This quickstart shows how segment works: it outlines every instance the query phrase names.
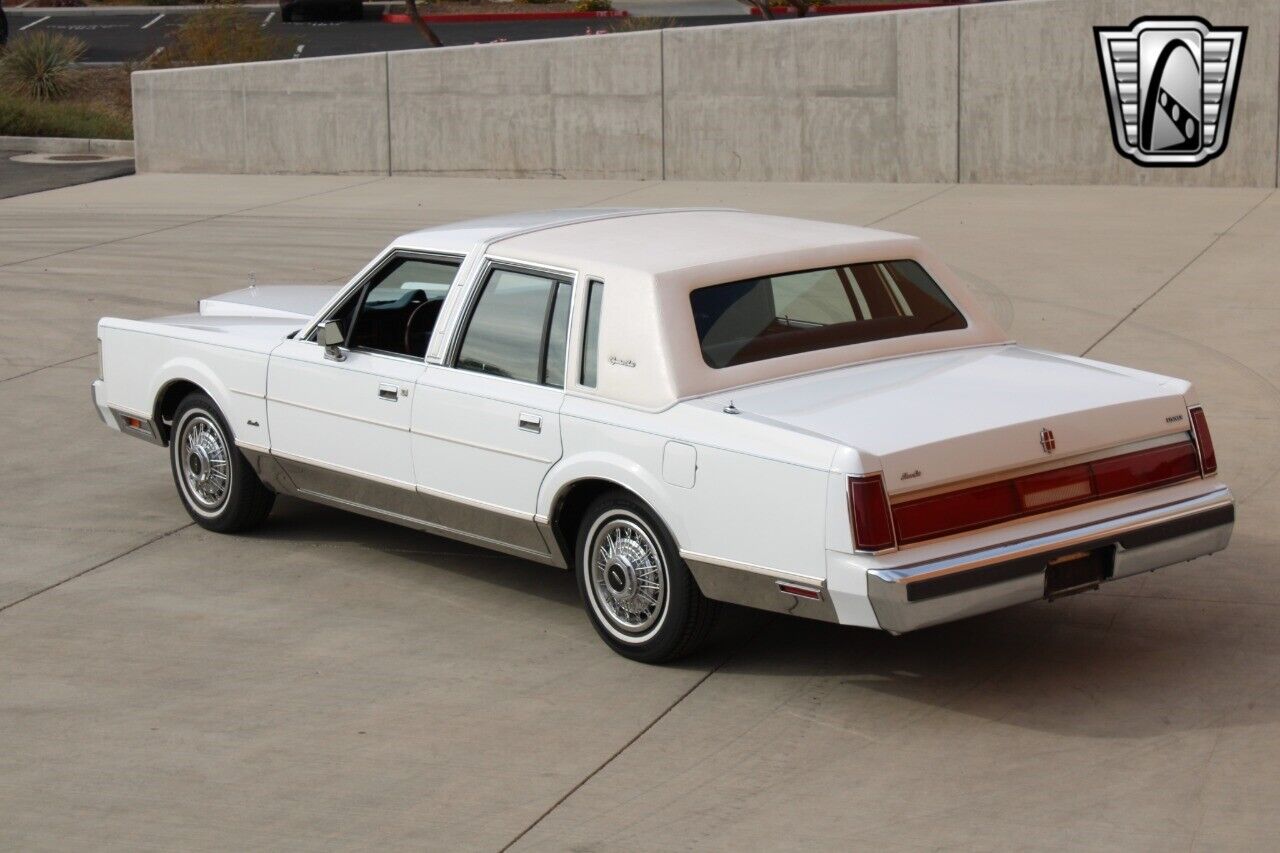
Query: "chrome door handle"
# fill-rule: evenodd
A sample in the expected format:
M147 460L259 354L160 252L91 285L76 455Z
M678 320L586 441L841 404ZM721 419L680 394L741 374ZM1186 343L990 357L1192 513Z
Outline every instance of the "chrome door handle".
M525 413L519 413L518 423L519 429L535 433L541 433L542 417Z
M378 396L384 400L393 402L398 401L400 394L398 386L383 383L379 387Z

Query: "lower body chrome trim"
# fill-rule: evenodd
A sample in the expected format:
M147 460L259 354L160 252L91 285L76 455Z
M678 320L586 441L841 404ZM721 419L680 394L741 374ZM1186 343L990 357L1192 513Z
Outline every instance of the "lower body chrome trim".
M152 419L110 408L111 413L120 432L143 440L159 446L166 446L159 430Z
M1113 519L958 556L902 568L868 570L867 593L881 627L897 634L1043 598L1045 594L1045 570L1051 560L1078 552L1114 548L1111 572L1103 581L1119 579L1216 552L1227 546L1234 525L1234 503L1229 490L1223 487L1198 497Z
M832 601L822 580L776 572L759 567L745 568L740 564L731 564L702 555L682 551L682 555L701 591L707 598L768 611L783 613L833 623L839 621ZM817 598L800 597L783 591L779 584L791 584L817 593Z
M276 492L315 502L538 562L564 568L568 567L559 549L548 547L541 525L504 514L444 499L436 495L391 485L312 464L284 458L241 445L240 449L265 484Z

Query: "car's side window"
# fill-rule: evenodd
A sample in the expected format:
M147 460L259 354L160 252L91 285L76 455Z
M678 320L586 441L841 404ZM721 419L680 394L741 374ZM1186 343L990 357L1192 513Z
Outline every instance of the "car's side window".
M565 351L572 289L570 283L545 275L495 267L488 275L465 330L455 364L459 368L507 378L562 387L564 378Z
M599 345L600 323L604 285L600 280L591 280L589 284L585 316L580 381L581 386L596 388L599 356Z
M341 324L347 347L418 358L423 357L446 295L460 266L459 260L406 257L394 257L382 267L370 282L333 316Z

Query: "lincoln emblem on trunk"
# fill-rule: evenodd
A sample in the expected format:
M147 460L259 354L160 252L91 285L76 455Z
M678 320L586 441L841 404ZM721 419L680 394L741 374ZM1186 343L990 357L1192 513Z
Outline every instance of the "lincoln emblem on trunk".
M1043 427L1040 432L1040 443L1043 450L1046 454L1051 454L1056 448L1056 442L1053 431Z

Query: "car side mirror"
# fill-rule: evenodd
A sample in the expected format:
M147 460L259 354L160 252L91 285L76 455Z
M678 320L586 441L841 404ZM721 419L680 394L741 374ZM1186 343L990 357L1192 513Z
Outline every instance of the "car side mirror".
M341 347L344 342L344 336L338 320L329 320L321 324L318 329L317 341L325 347L325 357L332 360L339 361L345 360L346 356Z

